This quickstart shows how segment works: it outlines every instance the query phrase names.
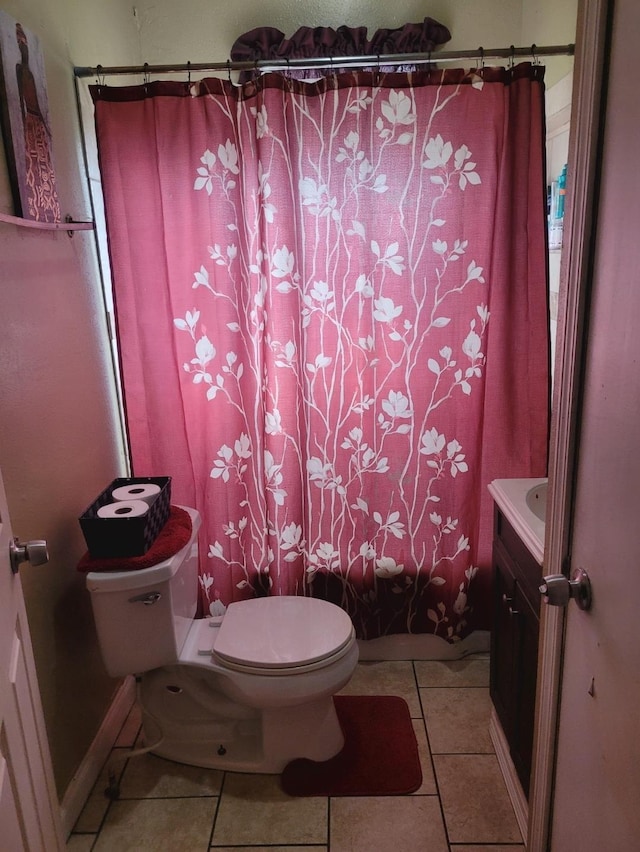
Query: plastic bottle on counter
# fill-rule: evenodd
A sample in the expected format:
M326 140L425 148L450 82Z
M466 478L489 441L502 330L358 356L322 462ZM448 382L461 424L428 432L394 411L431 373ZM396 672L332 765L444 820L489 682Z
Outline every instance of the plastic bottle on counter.
M556 219L563 219L565 210L566 183L567 175L567 165L565 164L558 179L557 186L557 200Z

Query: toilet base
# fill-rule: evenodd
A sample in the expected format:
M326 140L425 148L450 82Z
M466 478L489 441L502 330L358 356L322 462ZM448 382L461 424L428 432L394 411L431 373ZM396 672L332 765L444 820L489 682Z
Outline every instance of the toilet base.
M156 741L161 731L164 739L151 751L156 755L184 764L229 771L277 774L292 760L303 757L316 761L325 761L336 755L344 746L344 739L331 694L303 704L286 707L256 709L237 704L215 689L215 675L192 666L176 665L154 670L143 675L140 692L145 740L149 743Z

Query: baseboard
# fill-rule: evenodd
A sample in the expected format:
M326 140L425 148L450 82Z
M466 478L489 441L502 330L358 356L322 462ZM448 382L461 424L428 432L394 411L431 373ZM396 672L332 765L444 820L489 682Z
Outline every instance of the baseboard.
M526 847L528 828L528 802L524 793L511 758L508 744L495 710L493 708L490 723L489 730L497 758L514 811L521 835Z
M66 791L60 807L61 822L65 838L69 836L81 812L106 761L135 700L135 679L129 675L124 680L116 693L101 725L78 770L72 779Z

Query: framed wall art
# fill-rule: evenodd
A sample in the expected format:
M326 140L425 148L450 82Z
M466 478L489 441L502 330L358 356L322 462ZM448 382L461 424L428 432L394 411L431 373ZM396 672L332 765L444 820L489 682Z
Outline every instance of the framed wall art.
M16 215L28 219L45 222L60 222L60 208L57 194L43 56L38 38L25 27L0 10L0 94L2 131Z

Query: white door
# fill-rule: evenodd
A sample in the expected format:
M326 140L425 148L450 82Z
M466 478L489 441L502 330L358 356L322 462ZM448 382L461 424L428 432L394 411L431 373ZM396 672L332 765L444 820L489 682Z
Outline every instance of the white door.
M629 852L640 849L640 179L638 164L640 132L640 101L636 69L640 15L638 0L616 0L614 14L595 246L593 282L586 353L583 403L579 429L578 459L570 569L584 568L592 579L593 609L582 613L573 602L568 606L551 842L552 852Z
M11 852L54 852L64 849L59 813L32 652L20 579L12 572L10 560L11 527L4 488L0 472L0 849Z

